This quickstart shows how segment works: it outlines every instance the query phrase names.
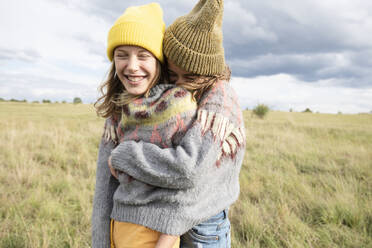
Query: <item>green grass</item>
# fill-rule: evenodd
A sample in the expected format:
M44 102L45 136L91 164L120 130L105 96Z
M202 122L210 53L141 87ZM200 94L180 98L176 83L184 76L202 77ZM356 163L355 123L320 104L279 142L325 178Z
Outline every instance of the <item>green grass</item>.
M230 209L230 217L232 224L232 247L372 247L372 115L342 115L272 112L263 120L254 117L251 112L245 111L247 142L246 153L240 177L241 191L239 200ZM90 247L90 221L95 180L96 161L99 141L103 126L103 119L97 118L92 105L7 103L1 102L0 110L0 247Z

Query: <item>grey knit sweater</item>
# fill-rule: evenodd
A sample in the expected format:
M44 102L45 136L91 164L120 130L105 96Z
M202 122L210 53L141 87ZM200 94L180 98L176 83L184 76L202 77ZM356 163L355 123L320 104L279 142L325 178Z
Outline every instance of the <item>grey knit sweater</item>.
M122 142L115 149L112 142L105 143L101 141L98 162L96 188L93 208L92 229L92 247L109 247L109 225L110 217L118 221L130 222L146 226L159 232L177 235L182 235L195 225L200 223L231 205L237 199L239 192L239 174L245 150L245 134L241 110L237 102L237 97L228 83L220 81L211 90L205 93L198 106L197 118L178 143L171 147L163 147L143 140ZM107 166L107 158L112 154L112 163L114 168L136 179L132 183L128 189L128 179L119 177L119 185L110 175Z

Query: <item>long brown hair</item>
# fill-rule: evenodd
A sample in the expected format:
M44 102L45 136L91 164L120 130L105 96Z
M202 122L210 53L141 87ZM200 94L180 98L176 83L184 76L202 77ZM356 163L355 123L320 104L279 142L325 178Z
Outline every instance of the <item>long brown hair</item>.
M134 100L144 96L148 96L150 90L156 83L164 81L165 69L158 59L156 59L156 75L154 79L150 84L146 92L141 95L132 95L127 92L124 87L122 83L116 74L115 62L113 60L106 80L98 87L99 91L102 95L97 100L94 104L96 111L97 115L106 118L113 116L119 116L121 113L122 106L129 103Z
M225 70L220 74L210 76L200 75L196 75L195 79L186 81L176 85L182 87L191 92L193 99L199 102L199 101L205 92L209 90L214 84L220 80L224 80L229 81L231 76L231 72L230 68L226 65Z

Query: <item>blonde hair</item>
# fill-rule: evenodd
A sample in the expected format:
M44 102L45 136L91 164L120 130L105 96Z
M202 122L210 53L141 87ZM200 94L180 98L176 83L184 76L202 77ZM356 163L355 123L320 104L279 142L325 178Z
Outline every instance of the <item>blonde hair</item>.
M121 115L121 110L123 106L135 100L144 96L147 97L149 93L151 88L159 82L164 81L164 77L165 71L162 65L158 59L156 59L156 75L144 93L140 95L133 95L127 92L124 87L122 83L116 74L115 63L113 59L107 78L98 88L102 96L100 96L94 104L95 109L98 116L106 118L111 117L115 117Z
M182 87L190 92L191 92L192 96L195 101L199 102L204 93L210 89L214 84L220 80L224 80L229 81L231 76L231 72L230 68L226 65L224 71L220 74L218 74L210 76L200 75L196 75L196 79L186 81L182 83L176 85Z

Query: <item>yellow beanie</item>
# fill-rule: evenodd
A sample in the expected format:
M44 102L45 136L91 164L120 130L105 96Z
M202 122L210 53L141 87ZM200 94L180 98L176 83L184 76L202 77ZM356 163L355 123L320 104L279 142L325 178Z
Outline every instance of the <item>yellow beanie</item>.
M190 13L177 19L166 29L164 37L164 53L166 57L176 65L187 71L201 75L206 75L210 76L222 73L225 69L225 62L222 35L223 0L200 0Z
M159 4L155 3L151 3L146 5L129 7L125 11L116 21L109 32L108 37L107 55L110 61L112 61L114 49L118 46L125 45L133 45L143 47L149 51L158 59L163 63L163 58L162 45L165 28L165 24L163 20L163 13Z

